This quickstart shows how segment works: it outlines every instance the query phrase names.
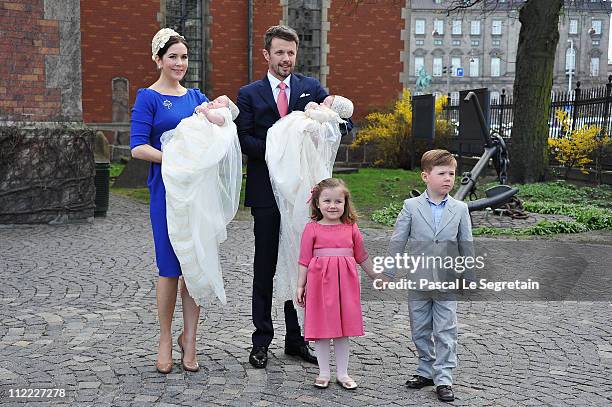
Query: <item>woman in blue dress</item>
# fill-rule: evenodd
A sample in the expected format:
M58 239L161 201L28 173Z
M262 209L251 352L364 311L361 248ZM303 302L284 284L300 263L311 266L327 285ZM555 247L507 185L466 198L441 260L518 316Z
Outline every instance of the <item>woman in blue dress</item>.
M159 279L157 287L157 303L160 326L159 346L156 367L160 373L169 373L173 368L172 353L172 322L176 301L181 268L170 242L167 229L165 191L161 173L162 157L160 137L164 132L175 128L183 118L191 116L197 106L209 100L197 89L186 89L180 83L188 69L188 46L184 38L170 28L164 28L155 35L152 42L152 58L155 62L160 73L159 79L149 87L138 90L131 116L131 157L151 162L148 183L150 194L150 216L153 232L156 262L159 273ZM200 311L181 279L180 290L183 311L184 327L182 334L178 338L178 344L181 350L181 365L185 371L199 371L196 355L196 335Z

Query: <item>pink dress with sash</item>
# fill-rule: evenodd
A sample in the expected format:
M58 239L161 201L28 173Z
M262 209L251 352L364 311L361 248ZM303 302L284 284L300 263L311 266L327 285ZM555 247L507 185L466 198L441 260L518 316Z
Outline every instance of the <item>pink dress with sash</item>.
M323 225L316 222L309 222L305 227L301 241L299 264L308 267L306 289L304 331L305 340L312 340L350 336L363 336L364 331L360 298L360 278L356 265L366 260L368 256L363 243L363 239L356 224Z

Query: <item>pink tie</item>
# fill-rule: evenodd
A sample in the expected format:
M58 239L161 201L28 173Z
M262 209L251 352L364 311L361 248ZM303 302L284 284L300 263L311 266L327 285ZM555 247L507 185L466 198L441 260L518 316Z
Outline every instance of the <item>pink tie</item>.
M288 103L287 96L285 90L287 86L286 83L282 82L278 85L280 89L280 92L277 99L277 106L280 116L283 117L288 114Z

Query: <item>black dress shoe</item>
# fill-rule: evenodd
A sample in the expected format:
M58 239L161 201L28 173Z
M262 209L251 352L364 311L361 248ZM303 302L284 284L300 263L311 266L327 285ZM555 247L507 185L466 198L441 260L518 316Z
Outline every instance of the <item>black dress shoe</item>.
M285 345L285 354L292 356L297 356L305 361L310 363L317 364L317 358L311 353L312 349L305 343L301 345Z
M256 368L265 368L267 364L268 358L267 351L268 353L268 347L264 346L254 346L250 353L249 361L252 366Z
M433 386L434 384L433 380L419 375L413 375L412 378L406 381L406 385L410 388L416 389L420 389L427 386Z
M440 401L446 402L450 402L454 401L454 394L451 386L449 385L438 385L436 389L437 396Z

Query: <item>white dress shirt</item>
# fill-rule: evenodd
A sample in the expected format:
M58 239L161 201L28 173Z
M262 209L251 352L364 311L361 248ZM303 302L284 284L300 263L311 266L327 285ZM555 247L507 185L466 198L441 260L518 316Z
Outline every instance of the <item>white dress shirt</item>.
M277 102L280 91L279 85L281 81L275 77L268 71L267 76L271 86L275 102ZM290 75L282 81L286 84L285 94L286 93L288 102L290 99L290 91L291 93L290 83L291 75Z

